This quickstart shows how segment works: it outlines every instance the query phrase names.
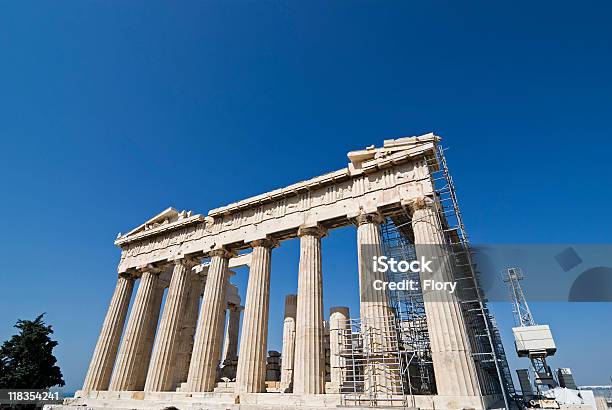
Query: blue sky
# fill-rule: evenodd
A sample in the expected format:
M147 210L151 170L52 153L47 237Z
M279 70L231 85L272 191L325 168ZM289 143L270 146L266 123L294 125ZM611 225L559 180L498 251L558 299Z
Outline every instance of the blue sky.
M80 387L114 285L119 252L112 243L117 233L127 231L168 206L200 212L345 166L347 152L391 138L434 131L443 136L469 234L475 243L609 242L612 225L607 209L612 199L609 184L612 89L612 29L609 23L610 3L530 2L521 3L369 2L180 2L24 1L0 3L0 156L2 233L0 239L2 298L0 302L0 340L10 337L14 321L46 312L60 343L56 350L69 390ZM612 364L611 304L535 303L532 307L538 320L551 324L560 350L551 365L573 368L578 384L607 384ZM324 242L325 305L357 305L355 231L348 228L332 232ZM270 348L280 348L283 295L297 289L298 242L291 240L273 252ZM506 304L494 304L513 368L528 366L514 356L510 338L511 310ZM235 277L244 292L245 271Z

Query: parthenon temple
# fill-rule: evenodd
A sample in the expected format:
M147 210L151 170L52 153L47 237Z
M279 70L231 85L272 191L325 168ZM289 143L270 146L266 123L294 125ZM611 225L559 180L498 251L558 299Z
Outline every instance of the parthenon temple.
M169 208L114 241L121 251L115 287L82 388L64 406L119 408L260 409L351 407L396 407L434 409L494 409L512 387L506 373L507 366L495 324L479 292L453 185L438 135L426 135L385 140L383 146L349 152L345 168L223 206L202 214ZM395 254L404 258L416 258L448 249L454 261L464 261L462 272L442 267L441 277L456 280L463 293L445 295L444 300L435 300L423 292L396 292L371 286L374 281L388 281L387 276L371 267L375 256ZM345 226L353 226L357 233L358 267L353 274L347 271L345 280L359 282L359 311L341 305L323 310L322 238ZM299 238L299 264L296 294L286 295L281 352L267 350L272 250L291 238ZM234 268L249 268L246 294L241 296L231 278ZM423 272L417 280L427 279Z

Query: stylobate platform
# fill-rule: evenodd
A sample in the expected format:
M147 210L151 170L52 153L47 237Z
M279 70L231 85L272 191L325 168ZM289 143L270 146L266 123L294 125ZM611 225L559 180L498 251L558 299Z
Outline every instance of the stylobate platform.
M94 391L86 393L77 392L74 398L66 398L63 405L46 405L45 410L73 410L77 407L85 407L89 409L162 409L173 407L182 410L208 409L212 410L229 409L233 410L244 409L262 410L289 409L295 408L306 409L323 409L336 408L357 409L372 408L374 403L366 397L362 397L360 404L356 399L336 394L303 395L282 393L251 393L243 394L210 392L206 393L162 392L125 392ZM391 400L379 399L374 407L385 408L454 409L490 409L504 407L498 405L500 398L496 396L476 397L461 397L430 395L416 395L412 396L396 396Z

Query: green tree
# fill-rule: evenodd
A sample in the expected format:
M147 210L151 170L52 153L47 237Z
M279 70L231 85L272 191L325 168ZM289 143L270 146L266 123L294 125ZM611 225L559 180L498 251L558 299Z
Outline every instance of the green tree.
M44 323L42 314L33 321L25 320L18 320L15 326L20 332L2 344L0 348L0 388L29 389L46 389L53 386L64 386L64 382L60 368L56 364L57 360L52 352L54 347L59 344L48 336L53 333L52 327Z

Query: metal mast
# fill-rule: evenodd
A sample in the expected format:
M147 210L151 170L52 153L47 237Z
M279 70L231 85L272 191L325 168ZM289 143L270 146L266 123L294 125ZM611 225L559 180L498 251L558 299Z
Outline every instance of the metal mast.
M528 304L521 286L519 282L524 279L521 269L516 267L508 268L503 278L503 281L509 284L512 299L515 324L522 327L529 326L536 326L537 324L534 320Z
M520 268L514 267L506 269L503 277L503 281L509 284L509 288L512 299L514 317L517 327L513 328L517 353L519 357L529 357L535 374L535 384L539 394L541 394L541 386L546 386L553 389L557 384L550 368L546 362L546 358L555 354L556 348L551 332L547 325L537 325L531 312L522 288L519 282L525 278Z

